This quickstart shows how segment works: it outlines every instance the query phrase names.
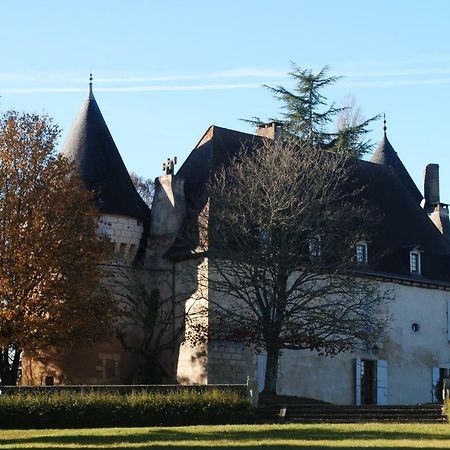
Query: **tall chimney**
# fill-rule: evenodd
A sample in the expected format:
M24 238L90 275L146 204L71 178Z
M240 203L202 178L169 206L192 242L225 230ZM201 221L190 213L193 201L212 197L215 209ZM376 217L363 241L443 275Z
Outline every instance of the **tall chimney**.
M439 164L428 164L425 169L424 183L424 187L425 207L438 204L440 203L439 182Z
M146 263L151 267L156 268L164 265L163 258L164 253L172 246L182 226L186 211L186 202L184 192L184 179L174 174L174 167L177 158L169 159L162 165L165 174L155 179L155 189L151 211L150 237L148 243L149 250Z
M439 181L439 164L428 164L425 169L424 190L424 199L422 203L424 209L434 224L445 237L450 240L450 225L448 205L440 202Z

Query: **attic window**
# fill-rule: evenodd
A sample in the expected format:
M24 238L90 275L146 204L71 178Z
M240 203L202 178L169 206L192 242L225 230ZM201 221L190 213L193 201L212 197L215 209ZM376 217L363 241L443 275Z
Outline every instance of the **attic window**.
M410 270L411 274L420 274L421 272L421 264L420 255L419 251L415 250L414 250L410 252Z
M321 255L321 238L318 234L313 237L309 239L309 253L310 257L320 257Z
M268 230L261 228L259 231L260 244L260 248L262 252L266 252L268 249L270 241L270 235Z
M357 264L367 264L368 262L368 247L366 242L362 241L361 241L356 244L356 260Z

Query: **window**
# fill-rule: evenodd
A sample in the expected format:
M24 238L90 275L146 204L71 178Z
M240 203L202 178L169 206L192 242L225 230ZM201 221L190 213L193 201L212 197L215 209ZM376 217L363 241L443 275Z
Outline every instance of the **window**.
M259 231L260 246L260 250L263 252L267 252L268 248L269 250L270 239L270 235L268 230L261 228Z
M356 245L356 260L357 264L367 264L368 260L368 248L367 243L362 241L363 242L358 242Z
M416 250L410 252L410 270L411 274L420 274L421 272L421 268L420 253Z
M315 236L309 239L309 255L312 257L317 257L321 256L321 239L320 235L315 235Z

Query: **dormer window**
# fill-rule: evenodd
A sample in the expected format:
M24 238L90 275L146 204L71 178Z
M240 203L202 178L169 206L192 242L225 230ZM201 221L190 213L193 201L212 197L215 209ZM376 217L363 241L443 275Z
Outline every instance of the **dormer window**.
M421 272L421 263L420 252L416 249L415 249L410 252L410 270L411 274L420 274Z
M356 244L356 260L357 264L367 264L368 262L368 247L366 242L362 241L361 241Z
M260 249L262 252L266 252L268 250L270 242L270 235L268 230L261 228L259 231L259 235Z
M313 237L309 239L309 253L310 257L320 257L321 255L321 238L318 234Z

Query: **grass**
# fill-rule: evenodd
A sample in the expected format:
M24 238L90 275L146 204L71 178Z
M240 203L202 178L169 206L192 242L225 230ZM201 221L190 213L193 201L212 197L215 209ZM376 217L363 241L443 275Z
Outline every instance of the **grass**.
M154 448L179 450L188 449L211 449L215 448L228 449L242 448L255 450L263 448L276 449L289 449L300 448L304 450L335 449L364 449L368 448L385 449L399 448L404 449L437 449L448 450L450 446L450 426L445 424L324 424L306 425L289 424L285 425L242 425L208 426L137 428L76 429L68 430L0 430L0 449L103 449L137 449Z

